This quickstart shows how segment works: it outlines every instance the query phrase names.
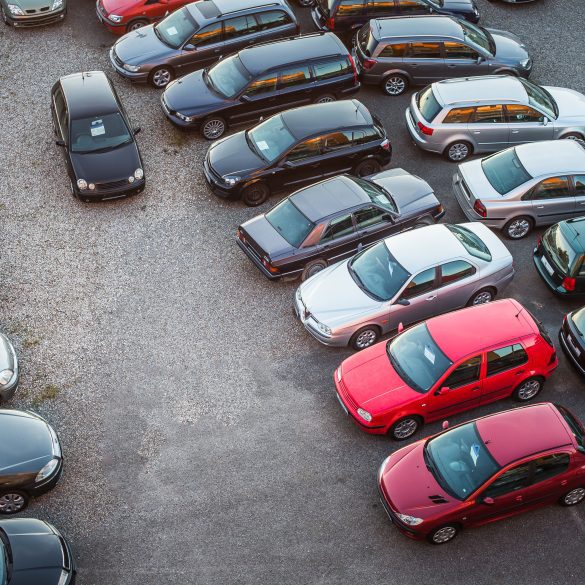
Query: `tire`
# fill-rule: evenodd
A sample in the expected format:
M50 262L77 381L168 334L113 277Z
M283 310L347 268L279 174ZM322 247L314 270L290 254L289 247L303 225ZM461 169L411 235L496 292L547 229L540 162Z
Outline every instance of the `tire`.
M585 487L578 487L571 490L562 496L559 500L560 504L567 507L574 506L579 504L585 500Z
M532 230L534 226L533 220L527 216L519 216L514 218L513 218L506 223L503 229L504 235L508 238L514 240L518 240L527 236Z
M574 140L584 140L584 138L581 134L573 132L574 133L569 133L561 137L561 139Z
M455 141L447 146L444 151L444 156L448 161L452 162L459 163L467 159L473 153L473 149L470 143L463 141Z
M456 524L448 524L443 526L439 527L426 536L429 543L436 545L446 544L455 538L460 531L460 527Z
M212 117L205 119L201 126L201 132L204 138L211 141L216 140L223 136L227 129L227 125L224 119L220 117Z
M378 340L380 336L380 329L374 325L370 325L361 328L357 331L354 334L351 338L349 343L352 348L358 351L365 349L375 344Z
M29 502L29 497L27 493L19 490L11 490L3 492L0 496L0 514L7 515L15 514L25 509Z
M144 19L138 19L129 23L126 28L126 31L129 32L136 30L145 26L149 24L149 21Z
M394 440L401 441L407 440L417 432L422 425L422 420L416 415L404 417L395 422L390 429L389 433Z
M302 7L307 7L312 5L314 1L315 0L297 0L299 5Z
M324 94L315 99L313 103L317 104L326 103L330 103L336 101L336 97L332 94Z
M490 302L494 299L496 294L494 289L489 287L481 289L472 295L467 304L467 306L475 306L483 304Z
M0 3L0 16L6 26L12 26L6 15L6 14L2 5Z
M78 197L75 190L75 186L73 180L70 179L70 190L72 195L74 199L78 199Z
M270 188L264 183L259 181L254 183L244 186L241 193L241 199L247 206L254 207L260 205L266 201L270 194Z
M365 177L376 173L380 171L381 167L377 160L373 159L364 159L356 165L353 174L358 177Z
M327 262L323 259L318 259L308 263L306 266L305 266L301 275L301 280L304 281L313 276L327 267Z
M544 382L543 378L537 377L531 377L520 383L514 390L513 395L514 400L521 402L527 402L533 399L541 392Z
M430 217L426 216L419 219L417 221L413 227L413 229L417 229L423 227L424 227L435 224L436 223L434 219Z
M393 97L399 96L406 92L409 86L409 81L407 77L403 75L399 74L391 74L383 80L382 89L386 95Z
M158 89L162 89L166 87L174 77L174 73L172 68L165 66L155 68L150 74L149 77L149 81L154 87Z

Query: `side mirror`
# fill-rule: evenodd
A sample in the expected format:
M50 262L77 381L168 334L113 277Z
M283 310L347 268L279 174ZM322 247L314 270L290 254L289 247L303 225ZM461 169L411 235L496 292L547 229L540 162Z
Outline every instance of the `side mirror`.
M247 95L245 94L240 97L240 101L245 102L250 102L251 100L251 98Z
M404 332L404 326L402 322L400 322L397 329L398 333L402 333L403 330Z
M359 243L358 244L357 251L360 252L363 248L363 243L361 242Z
M446 419L442 424L442 428L443 430L447 430L449 427L449 423Z
M265 116L261 116L259 119L259 122L263 122L265 118L263 117Z
M406 299L399 299L394 303L397 305L405 306L409 306L410 305L410 301Z
M64 147L66 146L65 142L62 140L56 140L55 143L57 146Z
M485 497L480 501L484 504L489 505L493 505L494 503L494 499L490 497Z
M133 131L135 135L141 132L141 127L135 127Z
M476 63L479 65L480 64L484 61L484 57L480 55L478 55Z
M545 115L543 118L543 125L546 126L547 126L549 121L547 117Z
M188 43L183 46L183 49L187 51L191 51L196 50L196 46L190 43Z
M450 388L445 386L443 387L442 387L435 392L435 395L443 395L447 394L450 390Z

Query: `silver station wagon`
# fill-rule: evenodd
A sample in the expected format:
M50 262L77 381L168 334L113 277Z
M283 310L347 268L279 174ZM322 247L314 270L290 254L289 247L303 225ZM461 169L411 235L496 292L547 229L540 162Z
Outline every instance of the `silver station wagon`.
M474 153L493 152L522 143L563 138L583 138L585 134L585 96L573 90L556 87L540 87L524 79L508 75L452 79L436 82L413 95L410 106L405 112L407 128L415 144L424 150L442 154L450 161L461 162Z
M358 350L371 346L384 334L399 329L400 324L406 325L468 305L482 304L490 301L509 284L514 274L511 255L505 246L489 228L479 222L456 225L436 224L394 235L364 250L351 258L324 269L304 282L295 292L294 311L309 333L323 344L334 346L350 346Z
M470 161L460 165L453 178L453 189L458 202L467 218L474 221L480 221L491 227L502 229L505 235L512 239L519 239L527 235L534 226L547 225L573 217L585 214L585 143L579 140L545 141L521 145L507 149L479 160Z

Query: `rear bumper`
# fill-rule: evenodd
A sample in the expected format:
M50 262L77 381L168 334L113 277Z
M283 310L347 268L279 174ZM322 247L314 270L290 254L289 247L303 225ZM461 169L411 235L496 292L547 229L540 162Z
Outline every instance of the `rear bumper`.
M63 20L67 13L67 8L66 5L57 11L40 13L32 15L16 16L12 15L7 9L5 12L8 22L13 26L19 28L41 26L51 24Z
M464 194L459 182L457 173L454 174L452 181L452 188L456 199L462 211L468 220L480 222L491 228L502 229L508 220L505 219L496 219L484 218L477 213L471 206L469 201Z
M562 349L565 354L571 362L572 364L582 376L585 376L585 369L579 362L577 356L574 355L573 350L566 337L565 333L562 328L559 331L559 341Z
M542 263L540 255L538 252L538 248L535 247L533 253L533 261L537 271L545 283L548 288L555 294L559 296L574 296L580 294L568 291L561 285L556 285L549 274L545 269Z
M442 149L439 145L431 143L420 135L416 128L415 123L409 108L407 108L405 112L406 125L412 140L416 146L422 149L430 152L434 152L440 154L442 153Z
M268 271L263 265L260 260L240 239L236 237L236 241L239 246L242 250L260 271L262 274L270 280L278 280L287 274L274 274Z

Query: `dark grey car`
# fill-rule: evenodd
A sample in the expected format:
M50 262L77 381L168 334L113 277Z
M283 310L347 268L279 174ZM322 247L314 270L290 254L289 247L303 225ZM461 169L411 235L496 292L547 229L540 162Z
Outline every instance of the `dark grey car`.
M146 26L130 32L119 39L110 50L111 64L120 75L134 82L148 82L159 89L165 87L172 79L193 71L203 69L224 57L251 45L298 34L300 27L293 12L285 0L200 0L170 14L158 24Z
M522 42L514 34L494 29L486 29L450 16L434 15L382 18L372 20L361 28L354 39L356 62L360 70L360 76L363 83L378 85L389 95L396 96L405 92L410 85L423 85L447 78L506 73L528 78L532 69L532 60Z

